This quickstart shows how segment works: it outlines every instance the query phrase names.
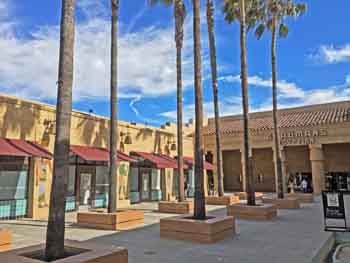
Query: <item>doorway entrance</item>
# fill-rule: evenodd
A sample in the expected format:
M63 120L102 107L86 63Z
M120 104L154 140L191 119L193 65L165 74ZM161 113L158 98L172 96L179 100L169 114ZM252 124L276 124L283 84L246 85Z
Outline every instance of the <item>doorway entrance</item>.
M140 179L141 199L143 201L150 201L151 199L151 169L140 169Z
M80 206L85 207L87 207L91 205L91 201L92 183L92 174L88 173L81 173L80 176Z

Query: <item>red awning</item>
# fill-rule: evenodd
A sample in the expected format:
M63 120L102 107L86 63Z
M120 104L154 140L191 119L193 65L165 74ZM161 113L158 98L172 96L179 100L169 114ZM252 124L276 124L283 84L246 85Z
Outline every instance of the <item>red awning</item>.
M78 156L82 159L86 161L95 161L108 162L109 160L109 152L107 149L103 148L85 146L77 145L72 145L71 144L70 149L72 153ZM119 161L134 162L135 160L129 156L119 151L118 150L117 157Z
M214 165L206 161L204 161L204 169L207 170L214 170ZM194 164L194 159L191 157L184 157L184 162L186 162L189 166L193 166Z
M170 161L175 163L177 169L178 166L178 162L177 159L175 159L167 155L160 154L159 156L161 156L161 157L166 159ZM184 168L185 170L189 168L189 166L185 163L187 162L184 162L183 166L183 170Z
M176 160L170 157L165 158L164 155L157 154L153 153L139 152L134 152L132 153L154 164L155 165L157 169L168 168L177 168L177 164Z
M51 159L52 158L52 154L41 146L35 143L23 140L17 139L12 139L0 138L0 156L33 157L38 157L42 158Z

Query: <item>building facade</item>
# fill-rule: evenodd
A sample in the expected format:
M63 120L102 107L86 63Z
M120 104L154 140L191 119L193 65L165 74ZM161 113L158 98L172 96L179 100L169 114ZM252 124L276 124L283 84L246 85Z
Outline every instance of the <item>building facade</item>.
M279 124L281 155L285 189L301 190L301 183L304 179L308 184L307 191L319 194L323 189L330 188L335 182L345 189L350 190L350 101L279 110ZM272 112L250 113L250 154L253 160L253 170L256 191L271 192L276 190L273 145L273 137ZM222 150L223 159L224 185L226 191L243 191L245 176L242 172L242 163L244 163L242 156L243 141L242 116L230 116L221 118ZM214 120L210 119L203 132L206 152L212 154L215 158L215 137ZM215 183L217 188L217 179Z
M52 157L55 135L55 106L21 99L0 94L0 218L10 218L24 216L35 218L47 218L52 178ZM108 118L82 112L72 111L71 135L70 172L69 171L66 204L66 211L76 210L80 207L92 205L96 207L104 207L108 200L108 168L109 122ZM132 196L130 189L132 182L138 181L139 175L138 170L129 168L135 166L135 158L130 157L130 152L145 152L151 154L164 155L172 158L176 156L176 125L172 123L167 123L158 128L145 125L120 121L118 125L119 149L118 158L119 162L118 173L118 193L120 206L128 205ZM163 189L158 187L159 176L149 177L150 186L166 193L153 192L157 199L161 196L172 198L177 194L172 191L172 183L165 184ZM189 123L184 126L184 156L193 157L193 141L191 136L193 129L193 125ZM173 181L173 167L169 167L167 174L169 183Z

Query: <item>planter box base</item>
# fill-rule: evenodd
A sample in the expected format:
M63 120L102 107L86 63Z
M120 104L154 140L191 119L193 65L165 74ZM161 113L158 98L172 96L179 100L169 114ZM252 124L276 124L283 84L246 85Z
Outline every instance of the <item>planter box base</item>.
M70 254L71 256L50 262L71 263L71 262L78 263L112 262L119 263L128 263L128 252L125 248L115 247L99 247L94 244L86 242L68 241L68 239L65 243L65 247L67 254ZM31 263L48 262L43 260L45 245L36 245L20 249L8 251L0 254L0 262L12 262Z
M12 238L12 234L9 230L1 229L0 230L0 252L2 252L10 249L11 248Z
M295 198L299 199L299 202L302 203L313 203L314 201L314 195L310 193L291 193L286 196L288 197Z
M232 236L235 232L235 220L232 216L210 217L206 220L194 220L191 215L177 216L179 217L165 218L160 220L160 234L161 238L173 239L190 241L198 243L214 243L224 239L229 236Z
M277 206L277 209L299 209L300 207L300 203L298 198L295 198L287 197L282 199L276 198L263 198L263 203L268 204L273 204Z
M79 212L77 216L77 225L81 227L85 227L89 228L107 230L126 230L144 224L144 212L135 210L126 210L124 211L119 211L116 213L92 212Z
M192 213L193 209L193 202L178 202L166 201L162 201L158 203L158 211L161 213L165 213L184 214L188 214Z
M234 195L238 196L240 199L241 200L247 200L247 196L246 192L235 192ZM255 192L255 196L256 200L262 200L263 196L264 196L263 193L259 192Z
M234 217L239 219L256 220L272 220L276 218L277 216L277 209L276 205L268 204L264 204L253 206L249 206L245 204L236 204L228 206L227 207L227 214Z
M221 205L225 206L238 203L240 202L240 200L239 196L233 195L229 195L231 196L207 196L206 199L206 204L211 205Z

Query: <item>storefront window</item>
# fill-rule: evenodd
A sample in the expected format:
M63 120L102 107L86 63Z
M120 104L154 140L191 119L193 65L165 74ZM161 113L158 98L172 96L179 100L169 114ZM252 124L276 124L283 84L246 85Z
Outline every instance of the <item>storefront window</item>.
M26 171L0 171L0 200L11 200L26 199L27 197L27 186L28 172Z
M158 169L152 169L152 190L160 190L161 188L161 183L160 170Z
M97 166L96 169L96 195L105 194L107 194L109 190L108 179L109 176L108 171L108 167L106 166Z
M76 166L72 165L70 166L69 167L69 172L67 190L67 196L75 196L75 180L76 170Z
M131 192L139 192L139 187L138 168L132 167L131 169L130 184L130 188Z

